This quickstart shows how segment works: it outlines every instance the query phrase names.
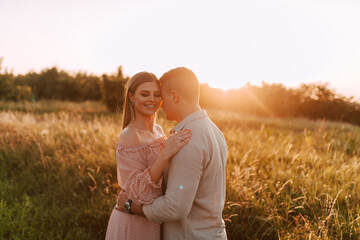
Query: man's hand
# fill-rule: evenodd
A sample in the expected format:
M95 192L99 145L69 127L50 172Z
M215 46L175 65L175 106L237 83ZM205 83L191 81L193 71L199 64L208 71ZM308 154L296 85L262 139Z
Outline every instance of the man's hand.
M115 207L118 210L125 213L125 204L129 199L127 195L124 191L121 191L119 195L118 196L117 203ZM131 212L137 215L145 217L145 216L143 212L142 205L138 205L133 202L131 204Z

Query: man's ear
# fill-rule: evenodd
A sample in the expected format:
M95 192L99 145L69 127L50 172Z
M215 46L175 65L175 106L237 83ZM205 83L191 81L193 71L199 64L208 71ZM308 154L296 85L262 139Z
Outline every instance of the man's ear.
M170 94L171 96L171 100L172 98L173 103L178 103L179 101L179 94L174 90L172 90Z

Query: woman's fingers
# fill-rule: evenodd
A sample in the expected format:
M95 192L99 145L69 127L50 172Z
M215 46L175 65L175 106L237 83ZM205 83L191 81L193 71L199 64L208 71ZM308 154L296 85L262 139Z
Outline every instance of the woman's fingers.
M191 130L185 129L184 129L180 131L173 136L176 137L178 140L183 141L186 139L191 138L192 132L191 134Z
M181 141L180 142L180 147L184 146L186 143L190 142L191 138L192 137L189 137Z
M164 151L166 151L169 157L170 156L171 157L178 152L179 149L181 148L190 141L191 137L192 134L190 130L184 129L170 136L167 141Z

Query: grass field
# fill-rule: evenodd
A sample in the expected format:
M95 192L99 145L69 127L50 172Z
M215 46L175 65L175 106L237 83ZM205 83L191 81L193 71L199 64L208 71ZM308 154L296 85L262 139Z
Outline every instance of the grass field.
M281 119L261 118L208 109L209 115L224 133L229 147L227 167L227 200L223 216L226 222L228 239L360 239L360 128L349 124L321 121L311 121L303 119ZM116 182L115 143L121 130L120 115L105 113L105 108L97 103L84 103L80 104L56 102L44 102L32 104L10 104L0 103L0 172L0 239L104 239L108 219L115 202L118 189ZM176 123L166 121L160 112L158 121L166 132Z

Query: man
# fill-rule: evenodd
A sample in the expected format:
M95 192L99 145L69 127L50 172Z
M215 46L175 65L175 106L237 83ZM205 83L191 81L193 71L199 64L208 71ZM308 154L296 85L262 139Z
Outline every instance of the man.
M168 168L164 170L164 178L166 182L166 190L164 195L155 199L153 204L138 206L128 201L125 194L120 194L118 201L118 206L125 206L126 211L145 216L152 221L164 224L164 239L226 239L225 223L222 218L226 190L225 169L227 154L227 146L224 136L207 115L199 106L199 85L196 75L189 69L182 67L169 70L160 78L161 92L163 100L162 107L168 120L174 120L178 123L171 132L177 132L184 128L192 130L191 141L184 146L169 162Z

